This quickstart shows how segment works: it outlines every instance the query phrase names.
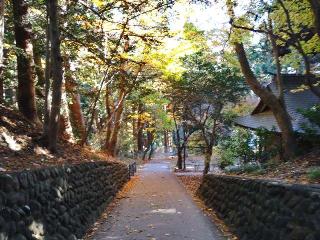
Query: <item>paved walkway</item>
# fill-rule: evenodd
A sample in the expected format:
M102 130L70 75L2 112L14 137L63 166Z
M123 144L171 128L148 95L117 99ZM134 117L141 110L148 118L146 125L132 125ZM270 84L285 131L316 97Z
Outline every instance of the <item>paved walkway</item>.
M93 239L98 240L108 240L112 239L125 240L223 240L218 231L212 223L193 202L191 197L187 193L170 170L170 163L159 159L143 166L138 172L139 178L132 190L128 193L127 198L122 199L117 207L113 211L110 216L95 235Z

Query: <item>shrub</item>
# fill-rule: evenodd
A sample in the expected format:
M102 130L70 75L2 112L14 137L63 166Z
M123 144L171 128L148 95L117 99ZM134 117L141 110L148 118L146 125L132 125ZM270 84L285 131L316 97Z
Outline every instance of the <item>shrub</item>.
M233 152L232 153L231 149L228 148L224 150L219 149L218 152L219 152L220 158L218 162L220 168L223 169L224 169L229 166L234 164L235 160L235 158Z
M299 111L303 116L309 120L309 122L305 122L301 124L301 128L302 128L304 132L303 135L303 139L306 143L306 145L310 145L313 147L319 146L320 144L319 134L320 122L320 104L318 104L306 110L304 110L298 109L298 113Z
M258 151L257 150L256 156L256 160L260 162L266 162L275 157L280 153L280 145L275 144L275 137L274 133L275 129L273 126L272 132L264 128L258 128L256 131L257 138L255 140L255 144Z
M223 170L226 167L234 164L238 162L242 162L244 163L249 161L254 158L254 153L252 147L250 146L252 135L248 130L240 128L236 128L232 133L232 134L220 140L219 144L216 149L220 158L219 165Z
M309 179L314 181L316 180L320 180L320 167L315 167L310 169L309 169L307 173L307 175Z
M225 172L228 173L237 173L235 174L239 173L242 173L243 171L243 167L240 165L236 166L229 166L224 169Z
M228 173L233 173L237 174L242 173L250 173L258 175L264 174L266 171L260 164L253 162L249 163L248 163L241 165L233 166L229 166L224 169L225 172Z
M243 167L243 171L247 173L251 173L260 171L261 170L262 170L261 166L259 164L255 163L246 163L248 164L244 164Z
M317 104L308 109L304 110L298 109L298 110L304 117L308 118L310 122L320 127L320 104Z

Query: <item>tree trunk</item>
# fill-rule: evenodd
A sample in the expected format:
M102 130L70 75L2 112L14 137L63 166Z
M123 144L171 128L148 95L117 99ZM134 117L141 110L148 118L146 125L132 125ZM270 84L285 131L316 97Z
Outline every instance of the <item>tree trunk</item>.
M104 146L106 150L109 149L109 144L112 132L112 121L114 108L114 104L112 99L111 92L109 86L106 86L106 90L105 101L107 115L106 124L106 133L105 146Z
M138 152L142 152L143 151L144 141L143 131L143 127L141 124L139 128L138 127L137 138L137 148Z
M111 156L115 156L117 151L118 134L119 134L121 123L121 119L124 108L124 104L125 92L122 90L120 90L119 97L119 102L117 107L116 110L114 118L114 124L112 132L110 138L107 151Z
M270 32L269 36L272 47L272 52L275 60L276 66L276 72L277 76L276 77L277 82L277 86L279 93L279 94L278 98L285 108L284 95L284 87L282 75L281 70L281 65L280 58L279 49L277 45L276 40L274 36L273 30L273 26L271 18L269 16L269 26Z
M145 144L147 147L143 153L142 161L143 160L145 160L147 154L149 151L149 155L148 160L150 160L152 156L153 152L153 146L154 136L153 132L147 131L147 135L146 144Z
M264 88L258 81L254 75L251 69L242 43L235 43L235 48L240 64L242 72L245 77L247 83L254 92L255 94L259 96L264 103L268 105L273 113L281 131L283 142L284 149L285 153L284 156L286 160L293 158L295 155L295 151L296 141L295 136L289 114L275 95L271 92Z
M167 153L168 153L168 140L169 142L168 137L168 131L166 130L165 129L163 133L164 135L164 152Z
M183 169L186 170L186 156L187 152L186 154L187 147L186 143L183 148Z
M106 151L108 151L111 137L112 131L112 116L109 116L107 119L106 133L105 146Z
M28 22L28 3L24 0L12 0L14 21L15 34L16 46L21 52L17 52L17 60L18 82L18 92L17 96L18 104L19 109L25 117L35 124L40 124L37 113L35 97L34 70L33 53L31 39L32 34L30 26L30 22Z
M149 155L148 160L152 160L151 159L153 152L153 150L154 136L153 132L149 131L147 133L147 138L149 151Z
M178 156L177 163L177 168L181 170L183 167L183 154L182 156L183 151L183 147L179 146L177 146L177 158Z
M80 94L78 92L77 88L77 84L72 75L72 73L70 67L70 61L68 56L65 56L64 61L65 74L64 72L65 80L65 88L67 95L70 99L68 102L68 106L69 110L71 123L72 127L74 133L78 138L83 139L86 130L85 126L85 122L81 106L80 98Z
M122 58L120 60L120 68L119 91L118 103L117 105L114 109L112 113L113 116L114 114L114 124L112 132L110 136L110 140L107 143L107 152L112 155L110 156L115 156L117 151L117 149L118 135L120 130L121 124L121 119L124 108L126 92L125 88L126 84L126 72L125 67L126 69L127 60ZM124 53L128 53L130 49L129 48L129 37L125 36L126 41L125 39L124 50L123 48Z
M45 142L44 145L48 146L48 134L49 130L50 110L50 92L51 80L50 82L51 74L51 63L50 38L50 29L49 18L48 7L48 3L46 3L47 7L46 26L46 47L45 51L46 57L45 75L44 102L44 109L43 130L43 135L42 137Z
M152 159L153 151L154 153L153 141L150 145L150 148L148 160L150 161Z
M144 143L143 134L143 130L144 124L142 120L143 108L143 104L141 103L139 103L138 109L138 113L137 130L137 147L138 153L142 153L143 151L143 141Z
M59 127L58 134L59 138L62 138L70 142L74 142L74 138L73 129L71 124L70 115L71 115L69 110L68 105L67 94L64 87L63 86L62 96L60 115ZM64 78L63 85L64 86L65 86L65 80Z
M58 134L59 138L61 138L68 141L73 142L74 140L73 134L71 126L69 117L68 116L65 112L65 107L63 107L64 109L61 114L60 117L59 123L59 127Z
M206 173L207 175L210 170L210 165L212 154L212 146L207 146L207 148L205 154L205 164L203 174L205 175Z
M39 40L33 39L32 43L33 45L33 58L35 66L35 71L37 78L37 82L35 86L35 89L38 102L37 110L38 116L41 120L44 118L45 112L44 114L45 109L43 108L43 104L45 96L45 71L42 65L42 60L41 51L42 47L39 43Z
M44 87L45 83L45 72L42 65L42 61L41 54L40 50L42 46L39 44L39 40L34 39L33 42L33 53L35 68L35 72L37 76L38 79L37 84L39 86L42 88Z
M183 165L183 158L182 154L183 148L183 144L181 144L180 128L179 127L177 123L175 116L173 111L173 118L175 126L175 134L176 138L175 140L175 144L177 151L177 165L176 163L177 168L181 170L183 168L182 163Z
M316 30L317 33L320 37L320 0L309 0L310 4L311 4L311 8L313 12L315 20L315 25L314 23Z
M132 135L133 141L134 143L137 142L137 120L134 116L132 119L131 117L132 123ZM138 114L137 113L136 105L134 104L133 104L131 109L131 113L134 115ZM137 144L134 144L133 147L134 158L135 156L136 158L137 150Z
M52 0L48 2L48 10L50 22L51 51L52 75L53 79L52 84L52 98L51 111L50 115L48 139L49 143L49 150L53 152L57 152L57 145L59 125L61 102L63 77L62 60L60 49L60 34L58 20L58 12L57 0Z
M3 103L4 101L4 61L4 50L3 45L4 47L4 12L5 2L4 0L0 0L0 103Z

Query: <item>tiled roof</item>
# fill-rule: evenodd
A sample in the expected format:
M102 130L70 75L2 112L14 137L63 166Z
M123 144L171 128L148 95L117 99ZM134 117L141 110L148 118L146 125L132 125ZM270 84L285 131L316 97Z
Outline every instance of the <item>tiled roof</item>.
M300 75L283 75L284 89L284 98L287 109L290 116L291 117L294 130L299 132L303 132L301 125L306 124L313 127L317 129L320 134L320 129L313 125L305 118L298 112L298 109L308 109L316 104L320 104L320 99L307 88L302 86L303 85L304 77ZM253 129L261 128L262 127L272 131L280 132L278 125L272 113L268 107L263 107L264 104L261 100L258 105L251 115L240 117L235 120L235 123L242 126ZM277 95L278 91L275 81L273 81L266 86L271 91Z
M271 111L267 111L262 113L251 115L250 115L239 117L235 120L235 123L238 125L243 126L247 128L254 129L260 128L264 128L270 131L275 130L276 132L280 132L278 126L274 117Z

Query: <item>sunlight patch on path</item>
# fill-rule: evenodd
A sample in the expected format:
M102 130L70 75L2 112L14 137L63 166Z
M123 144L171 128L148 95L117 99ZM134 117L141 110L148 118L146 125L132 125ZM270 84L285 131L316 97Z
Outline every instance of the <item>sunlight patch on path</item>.
M176 214L177 212L178 211L174 208L170 208L172 209L158 209L150 211L151 213L155 213L170 214Z

